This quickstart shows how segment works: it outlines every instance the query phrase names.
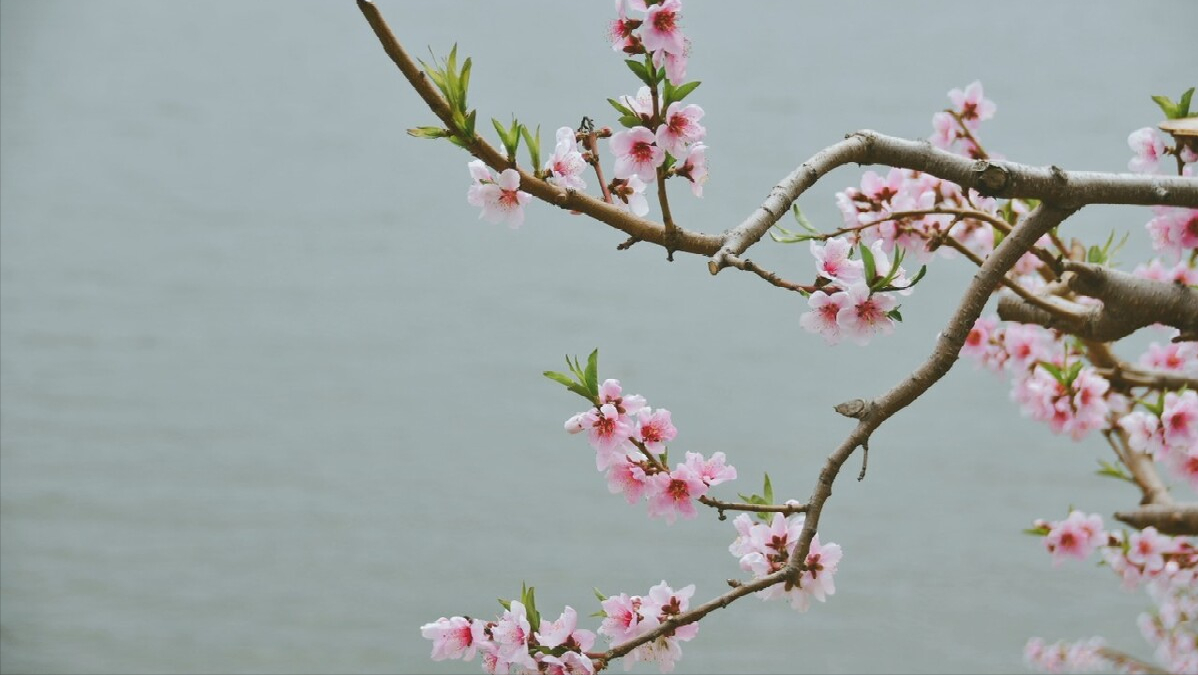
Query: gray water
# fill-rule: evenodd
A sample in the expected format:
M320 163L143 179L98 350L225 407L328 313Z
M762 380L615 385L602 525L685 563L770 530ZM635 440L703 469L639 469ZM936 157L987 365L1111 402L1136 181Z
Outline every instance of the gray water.
M874 348L828 347L798 326L802 300L731 269L712 279L700 257L669 262L649 245L618 253L619 232L537 205L520 231L485 224L465 201L467 156L449 145L406 137L404 128L433 123L350 2L3 2L0 6L0 340L0 668L5 672L477 672L478 663L432 663L418 626L449 614L491 615L527 581L548 615L569 602L584 616L597 608L590 591L642 593L663 579L710 599L739 571L726 549L734 531L709 515L669 527L608 493L584 440L564 435L560 423L582 403L539 373L598 346L602 373L675 413L676 453L725 451L743 478L717 494L753 491L768 469L781 498L807 499L824 458L851 427L830 408L841 400L882 393L925 357L971 271L958 261L939 264L904 306L906 325ZM825 513L820 536L845 548L835 597L805 614L749 598L708 617L677 672L1018 672L1025 638L1107 636L1115 646L1149 656L1133 622L1147 598L1120 591L1108 571L1075 564L1054 570L1037 542L1019 533L1033 517L1062 517L1070 505L1106 514L1136 503L1133 489L1091 475L1105 448L1097 437L1075 445L1020 417L1001 381L962 362L941 384L875 434L868 478L857 484L849 467ZM715 233L740 221L784 173L857 127L922 138L948 89L981 79L1000 110L983 134L989 148L1021 162L1118 171L1127 166L1126 134L1160 118L1147 96L1196 84L1182 61L1198 9L1190 2L1149 4L755 3L741 9L691 2L685 18L714 175L702 202L677 189L674 214L688 227ZM475 59L472 99L481 116L541 123L546 135L587 115L613 123L604 98L635 92L635 81L602 40L612 3L541 2L510 6L384 2L381 9L414 54L458 45ZM1144 209L1090 208L1069 222L1065 234L1091 239L1130 229L1129 263L1147 251ZM856 168L838 171L801 200L815 222L838 223L831 195L860 178ZM764 243L752 257L794 279L811 275L806 250Z

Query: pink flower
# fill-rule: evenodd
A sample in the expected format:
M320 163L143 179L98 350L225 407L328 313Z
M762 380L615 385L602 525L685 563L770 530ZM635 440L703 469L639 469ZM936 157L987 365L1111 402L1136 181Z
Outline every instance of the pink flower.
M1165 442L1160 429L1159 420L1156 416L1143 411L1135 411L1119 419L1118 424L1128 435L1128 444L1134 451L1154 456L1163 453L1166 448Z
M462 617L441 618L438 621L421 626L421 636L434 642L431 658L436 661L447 659L472 659L478 647L474 639L474 632L471 621Z
M702 143L695 143L690 149L681 166L675 166L674 173L690 181L693 194L697 197L702 197L703 185L708 180L708 172L705 153L707 146Z
M611 138L611 149L616 158L614 172L616 178L626 179L635 176L647 183L656 180L656 168L662 165L665 159L665 151L655 144L655 137L652 131L644 127L636 127L614 134Z
M685 464L690 467L693 472L697 474L708 487L713 486L737 478L736 468L726 465L726 455L722 452L715 452L711 459L707 460L700 453L687 452Z
M961 356L976 358L981 362L986 362L995 348L993 341L997 336L998 318L991 315L991 317L978 317L966 338L965 342L960 351Z
M598 633L607 636L612 643L620 643L636 637L643 633L645 629L643 625L648 618L641 613L642 601L641 596L628 596L625 592L617 596L611 596L601 602L601 606L606 616L601 623ZM656 616L649 619L648 628L656 625Z
M934 131L933 135L929 139L933 146L950 151L958 136L957 124L953 116L947 112L941 112L934 113L932 120Z
M1198 374L1198 343L1192 342L1170 343L1163 346L1155 342L1149 344L1147 352L1140 357L1139 361L1140 365L1153 369L1176 372L1184 374Z
M518 601L511 601L510 609L506 610L492 630L492 635L495 643L498 647L498 655L501 660L535 670L537 666L528 649L528 642L532 633L524 605Z
M549 655L541 656L541 663L545 664L544 675L593 675L595 672L593 663L589 657L574 651L567 651L560 658Z
M1129 561L1142 567L1145 572L1152 573L1161 571L1164 567L1165 562L1162 554L1172 550L1172 542L1170 538L1159 535L1156 529L1150 526L1139 532L1132 534L1129 540L1129 546L1126 556Z
M1164 154L1165 148L1164 138L1153 128L1145 127L1131 133L1127 140L1128 144L1134 155L1128 164L1129 169L1136 173L1156 173L1161 159Z
M577 190L584 190L586 186L582 177L587 165L578 149L574 130L569 127L562 127L557 132L556 137L557 141L554 154L546 163L545 170L550 174L546 181L565 188Z
M653 411L649 408L643 408L639 413L636 435L649 451L659 454L665 450L665 444L676 438L677 430L672 424L670 410L660 409Z
M697 516L693 500L706 493L708 487L703 481L700 475L684 464L679 464L671 473L660 472L648 478L652 493L649 499L648 513L650 517L664 516L668 524L672 524L678 514L687 519Z
M684 37L678 25L682 6L680 0L666 0L649 8L642 29L642 40L646 50L651 52L664 51L677 54L683 53L685 48Z
M627 456L619 456L612 461L607 474L608 487L611 494L623 493L628 503L633 504L639 501L649 487L649 483L643 467Z
M1181 448L1191 448L1198 445L1198 392L1191 390L1183 393L1169 392L1165 394L1163 411L1160 418L1164 439L1169 445Z
M667 52L661 51L653 52L652 56L654 65L659 68L664 65L666 72L666 76L669 82L675 86L685 83L687 62L686 48L685 45L683 51L679 52ZM684 38L684 43L688 42Z
M810 310L801 315L799 321L801 326L807 331L821 335L828 344L836 344L841 338L841 327L837 320L839 313L848 307L850 301L849 294L842 292L828 293L824 291L816 291L811 294L808 299Z
M646 120L650 119L654 113L653 106L652 94L649 86L642 86L638 91L635 97L625 96L620 97L620 102L626 107L630 109L637 115Z
M859 260L854 260L849 257L853 247L849 241L842 237L834 237L821 244L814 240L809 243L810 251L817 262L818 276L828 279L843 287L862 281L864 277L864 264Z
M620 415L615 405L609 403L586 412L581 422L582 427L588 430L589 441L597 452L597 470L604 470L615 460L623 455L629 438L634 431L632 424L626 417Z
M475 160L467 164L474 182L469 189L467 197L469 203L482 209L480 217L492 223L507 222L512 229L518 227L523 223L524 217L523 206L531 201L532 197L529 193L519 190L520 176L514 169L506 169L496 178L481 160Z
M886 315L898 305L897 300L888 293L870 293L869 287L862 283L852 284L846 291L849 302L837 313L837 322L843 332L859 345L866 345L876 333L889 334L894 331L894 320Z
M644 217L650 209L644 193L647 184L634 174L626 179L614 179L611 189L613 196L620 201L616 202L638 217Z
M641 21L636 19L629 19L627 15L628 0L616 0L615 4L618 15L618 19L612 21L609 26L609 37L614 51L621 51L634 46L636 42L633 38L635 29L641 25ZM633 1L633 7L642 11L646 10L643 0Z
M1065 557L1072 557L1080 560L1088 557L1106 539L1101 516L1097 514L1088 515L1074 509L1064 521L1053 522L1050 526L1050 532L1045 538L1045 546L1053 556L1055 565Z
M663 580L660 584L653 586L644 600L642 611L648 616L657 616L658 624L677 616L687 611L689 607L689 600L693 596L696 587L692 584L675 591ZM681 641L689 641L698 633L698 623L692 623L675 628L672 636Z
M809 607L810 597L820 602L826 602L826 597L835 594L835 587L833 578L842 557L841 547L833 542L822 546L817 533L813 538L806 561L805 569L800 578L799 586L790 591L792 608L805 612Z
M699 122L705 113L700 106L692 104L683 106L682 102L672 102L666 111L664 117L664 123L657 129L656 136L657 145L676 157L681 157L685 155L687 146L705 138L706 130Z
M577 612L567 605L557 621L541 620L540 629L536 634L538 644L544 647L553 648L564 645L568 650L582 652L590 650L595 641L595 634L588 630L577 628Z
M1158 259L1153 259L1148 265L1140 264L1133 271L1134 276L1158 281L1173 282L1188 285L1198 285L1198 268L1190 267L1184 259L1179 261L1171 268L1167 267Z
M968 128L976 130L982 122L992 118L996 109L994 102L984 98L982 85L979 81L975 81L966 87L963 92L959 89L952 89L948 95L956 112Z
M619 379L607 379L599 386L599 398L601 404L609 403L615 406L621 417L639 414L646 406L646 401L644 397L639 395L623 395Z
M1185 255L1190 251L1198 247L1198 209L1188 209L1176 207L1153 207L1155 216L1146 226L1152 238L1154 249L1177 258Z

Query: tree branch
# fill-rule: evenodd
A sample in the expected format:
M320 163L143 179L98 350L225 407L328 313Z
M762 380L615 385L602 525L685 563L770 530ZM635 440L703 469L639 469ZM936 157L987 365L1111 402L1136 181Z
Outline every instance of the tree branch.
M1156 528L1158 532L1171 535L1198 535L1198 504L1192 503L1183 504L1154 504L1144 505L1135 511L1125 512L1117 512L1113 515L1118 520L1139 529L1151 526Z
M1164 205L1198 207L1198 179L1190 178L1066 171L1056 167L1043 168L996 160L973 160L933 147L929 144L885 136L869 129L851 134L844 140L821 151L801 165L774 187L763 204L740 224L725 233L724 243L709 262L709 269L714 274L727 265L727 256L741 254L760 239L790 207L798 197L821 177L837 167L850 163L879 164L920 171L977 191L983 195L1007 198L1031 198L1055 203L1065 208L1075 209L1088 204Z
M1074 292L1104 301L1101 306L1083 306L1054 299L1054 304L1060 305L1062 311L1052 314L1021 299L1005 296L999 300L998 314L1001 319L1055 328L1088 340L1107 342L1118 340L1145 326L1159 323L1180 329L1183 334L1198 333L1198 290L1181 284L1139 278L1118 270L1087 263L1067 261L1063 263L1064 271L1073 273L1065 276L1067 287Z

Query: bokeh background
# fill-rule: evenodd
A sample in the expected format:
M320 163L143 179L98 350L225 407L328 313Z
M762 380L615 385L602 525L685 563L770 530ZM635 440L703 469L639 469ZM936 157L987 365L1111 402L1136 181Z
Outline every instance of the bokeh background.
M709 277L703 259L684 255L671 264L651 245L617 253L620 232L539 204L519 231L484 223L466 202L467 156L447 143L408 138L405 128L434 123L350 2L73 2L4 0L0 5L0 594L0 670L7 672L476 672L479 663L431 662L418 626L449 614L491 615L526 582L536 586L543 613L597 610L591 591L642 593L663 579L710 599L740 570L726 549L734 530L709 515L669 527L609 494L584 439L564 435L561 424L583 402L539 374L598 346L602 373L672 412L680 433L673 451L726 452L743 477L716 494L754 491L768 469L780 496L807 499L824 458L851 427L831 406L886 390L925 357L972 270L961 260L938 264L904 305L905 325L869 348L828 347L798 326L803 300L733 270ZM1132 488L1092 475L1105 444L1095 436L1074 444L1019 416L1003 382L963 361L942 383L874 435L869 477L857 484L854 460L827 507L820 534L845 549L834 598L805 614L750 598L708 617L677 672L1018 672L1025 639L1107 636L1114 645L1148 657L1133 620L1147 598L1121 591L1109 572L1079 563L1054 569L1038 542L1019 533L1034 517L1062 517L1070 505L1105 514L1136 502ZM1124 171L1127 133L1161 118L1148 96L1191 87L1194 3L1123 4L775 3L688 5L684 18L713 171L703 201L675 186L673 208L685 226L714 233L738 223L783 175L812 153L859 127L924 138L949 89L980 79L999 109L982 134L988 149L1024 163ZM545 136L588 115L613 124L605 98L634 93L638 84L603 40L612 3L525 2L515 6L381 1L391 26L415 55L453 46L475 59L471 97L481 117L541 123ZM1130 230L1124 262L1144 259L1146 209L1089 207L1067 223L1064 234L1092 241ZM833 193L860 180L857 167L837 171L800 200L817 225L838 225ZM813 273L806 249L762 243L752 257L794 279Z

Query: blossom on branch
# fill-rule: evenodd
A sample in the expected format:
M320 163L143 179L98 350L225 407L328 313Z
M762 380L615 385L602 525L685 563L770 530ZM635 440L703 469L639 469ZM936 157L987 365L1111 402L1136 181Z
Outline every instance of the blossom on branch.
M481 160L473 160L468 165L473 182L468 191L467 200L470 204L481 208L480 217L492 223L507 222L511 228L519 227L524 221L524 205L531 201L532 197L529 193L519 190L520 178L518 172L513 169L505 169L497 178Z

